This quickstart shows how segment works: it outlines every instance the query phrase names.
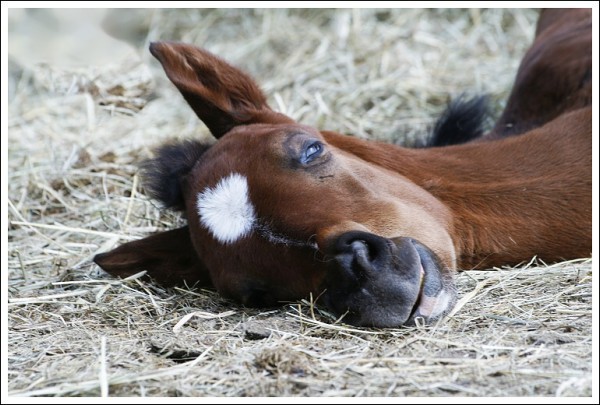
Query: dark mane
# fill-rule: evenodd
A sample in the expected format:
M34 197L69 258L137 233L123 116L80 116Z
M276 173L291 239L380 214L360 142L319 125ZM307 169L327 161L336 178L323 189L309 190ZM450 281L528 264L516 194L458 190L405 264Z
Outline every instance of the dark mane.
M466 143L479 137L484 134L486 120L489 116L489 100L487 96L477 96L469 98L463 94L449 102L448 106L437 121L430 137L423 146L427 147L446 146Z

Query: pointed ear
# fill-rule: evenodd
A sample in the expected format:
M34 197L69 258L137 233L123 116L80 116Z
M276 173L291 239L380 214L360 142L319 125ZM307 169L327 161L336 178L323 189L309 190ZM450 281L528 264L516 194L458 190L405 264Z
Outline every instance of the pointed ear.
M191 286L197 283L204 286L210 286L211 282L208 271L197 255L190 238L188 226L160 233L142 239L124 244L109 252L96 255L93 261L112 276L127 277L146 269L148 275L161 284L169 286L186 284Z
M250 76L207 51L187 44L170 42L152 42L150 46L150 51L160 62L169 78L182 94L187 102L216 138L220 137L236 126L255 123L293 123L293 119L275 112L267 105L266 98L256 83Z

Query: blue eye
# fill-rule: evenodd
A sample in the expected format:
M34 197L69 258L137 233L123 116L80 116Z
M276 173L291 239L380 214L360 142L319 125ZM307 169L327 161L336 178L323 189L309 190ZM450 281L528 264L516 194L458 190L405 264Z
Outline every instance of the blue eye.
M309 145L305 150L302 157L302 161L304 164L308 163L320 155L323 149L323 145L320 142L316 141Z

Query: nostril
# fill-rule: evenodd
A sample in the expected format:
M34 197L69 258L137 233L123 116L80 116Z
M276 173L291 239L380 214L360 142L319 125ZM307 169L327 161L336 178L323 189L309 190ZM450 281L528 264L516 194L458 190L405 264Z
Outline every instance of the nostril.
M376 237L376 238L364 239L363 238L354 240L350 243L350 249L357 260L363 264L372 263L376 262L381 256L386 256L387 251L387 245L384 238Z
M340 236L335 244L334 254L351 254L355 256L361 257L369 261L374 261L388 250L387 243L387 239L367 232L349 232Z
M367 244L364 240L353 240L349 245L352 251L357 258L360 258L365 260L370 261L371 257L370 256L370 250Z
M357 249L366 248L367 246L367 242L361 239L356 239L358 240L353 240L349 241L347 245L351 247L353 249Z
M371 233L359 231L351 231L338 236L327 253L334 256L341 269L347 271L354 276L370 272L377 269L389 259L393 243L388 239Z

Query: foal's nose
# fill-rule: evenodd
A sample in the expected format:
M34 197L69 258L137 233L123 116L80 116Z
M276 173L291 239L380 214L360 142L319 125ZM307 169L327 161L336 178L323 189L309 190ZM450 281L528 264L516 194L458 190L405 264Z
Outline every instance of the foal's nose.
M365 231L349 231L339 236L323 247L323 251L329 260L330 266L324 285L326 291L323 297L324 304L336 315L343 315L345 322L356 325L371 326L400 326L408 320L419 297L422 276L419 255L412 240L407 238L388 239Z
M337 247L338 253L351 253L354 257L358 261L363 265L367 265L378 260L384 252L389 250L386 239L371 233L362 232L358 234L350 233L344 235L338 240Z

